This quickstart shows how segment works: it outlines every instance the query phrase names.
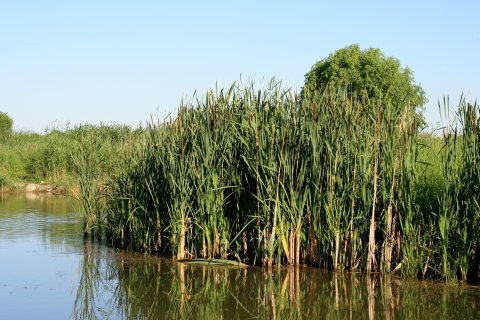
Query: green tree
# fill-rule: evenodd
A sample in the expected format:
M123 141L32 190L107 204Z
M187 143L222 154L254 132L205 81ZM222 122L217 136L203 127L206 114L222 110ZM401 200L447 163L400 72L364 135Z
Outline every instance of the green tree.
M11 134L12 132L13 121L12 118L5 113L0 111L0 141L3 140Z
M408 103L419 112L427 101L424 90L419 85L414 83L413 72L407 67L403 68L398 60L392 57L387 57L379 49L373 48L362 51L357 43L339 50L331 54L325 59L318 61L305 76L305 85L302 92L318 90L323 90L328 86L335 88L345 88L350 94L365 95L370 99L392 99L396 102L401 102Z

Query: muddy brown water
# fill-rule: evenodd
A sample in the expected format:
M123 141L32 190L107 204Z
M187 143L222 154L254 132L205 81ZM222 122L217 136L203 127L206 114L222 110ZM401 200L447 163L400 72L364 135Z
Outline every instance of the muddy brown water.
M15 196L0 199L0 319L480 319L480 287L464 285L448 285L438 282L352 274L337 274L312 268L284 269L268 271L260 268L239 269L235 268L192 266L176 263L166 258L116 250L98 242L83 241L80 215L74 201L66 197L54 196L35 197Z

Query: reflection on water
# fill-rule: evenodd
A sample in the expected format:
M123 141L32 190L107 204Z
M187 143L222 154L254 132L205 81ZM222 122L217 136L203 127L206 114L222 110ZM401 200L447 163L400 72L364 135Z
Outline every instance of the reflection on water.
M116 318L135 319L256 319L401 319L478 318L480 314L480 291L474 287L448 286L440 283L422 282L416 280L408 281L386 277L327 273L315 269L297 268L269 271L256 268L242 269L185 265L173 263L167 260L118 254L114 259L98 259L85 256L82 279L84 286L80 286L74 316L80 319L91 319L98 315L99 305L102 300L108 305L109 317L114 313ZM105 296L99 296L99 292L105 293L112 299L105 302ZM93 254L95 250L87 247L86 252Z
M480 318L480 288L472 286L461 286L384 277L324 272L314 268L297 268L274 270L195 266L176 263L168 259L114 250L104 245L82 239L80 216L75 212L70 199L52 197L32 200L24 198L0 200L0 307L2 318L27 319L31 318L66 319L313 319L435 319Z
M79 264L80 273L76 290L71 318L76 319L113 319L119 317L114 313L115 309L110 306L113 300L112 289L117 286L114 277L111 277L109 273L115 263L112 263L112 251L104 247L98 246L89 241L84 241L83 246L83 256Z

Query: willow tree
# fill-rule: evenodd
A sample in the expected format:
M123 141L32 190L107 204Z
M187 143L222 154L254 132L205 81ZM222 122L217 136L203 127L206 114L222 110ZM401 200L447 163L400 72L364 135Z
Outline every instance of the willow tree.
M421 86L414 82L413 72L407 67L402 67L399 61L395 58L386 56L383 52L375 48L361 50L358 44L354 44L338 50L326 58L316 62L305 76L305 85L302 91L323 91L326 87L346 89L350 95L362 96L371 99L391 99L395 105L408 104L420 114L423 106L427 101L425 93Z

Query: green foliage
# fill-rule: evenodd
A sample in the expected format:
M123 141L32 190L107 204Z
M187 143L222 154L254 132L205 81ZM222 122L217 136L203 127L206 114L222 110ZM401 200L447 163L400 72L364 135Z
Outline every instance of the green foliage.
M5 187L9 185L9 181L8 181L7 177L0 173L0 190Z
M4 141L7 137L11 135L12 132L13 120L9 115L5 113L0 111L0 141Z
M385 91L381 100L329 87L324 90L304 91L301 98L272 81L262 90L234 85L227 89L209 91L203 98L182 102L175 118L162 122L152 122L144 129L134 131L122 126L81 126L65 130L50 130L44 135L25 132L13 133L4 141L0 141L0 187L22 180L69 181L79 189L85 216L85 232L105 235L116 245L149 252L165 252L180 259L199 257L243 260L248 263L269 266L312 264L334 269L392 272L400 271L404 275L478 281L480 262L480 147L480 107L461 101L456 119L445 129L443 137L432 134L418 134L418 115L402 100L396 100Z
M100 213L104 197L103 195L104 185L102 184L105 180L101 170L104 159L100 158L103 154L99 153L102 147L101 141L95 135L95 130L93 129L89 132L82 132L81 138L79 136L80 143L74 147L71 153L71 157L73 165L73 171L77 179L77 183L80 193L76 195L82 206L84 217L83 223L84 229L84 235L95 234L96 221Z
M83 132L93 132L100 145L97 154L104 159L99 171L112 173L118 166L118 162L123 160L120 156L125 141L129 139L131 134L137 134L125 126L111 126L101 125L97 126L83 125L70 129L61 129L50 130L42 135L30 132L13 132L4 142L0 141L0 175L4 176L4 180L10 183L21 182L36 182L45 181L49 183L72 187L77 185L72 158L72 151L78 149Z
M413 73L408 67L402 68L399 61L392 57L385 56L379 49L373 48L361 51L359 45L355 44L339 50L331 54L326 58L315 63L310 70L305 76L305 85L302 92L319 90L322 91L328 86L335 88L345 88L350 95L354 94L376 100L380 100L391 99L395 105L401 106L407 104L413 107L421 107L425 104L427 100L424 92L420 85L414 83ZM401 109L396 111L401 113Z
M444 139L432 134L417 134L417 115L409 105L384 96L383 102L329 89L304 93L301 99L272 81L264 90L257 91L251 86L243 88L234 85L227 90L210 91L201 99L182 103L175 119L160 123L151 123L142 135L131 141L125 149L125 159L111 180L104 224L105 234L117 245L147 251L166 252L178 258L229 258L266 266L311 264L337 269L396 272L411 276L436 277L447 279L477 279L480 261L478 188L480 173L478 162L478 107L462 105L459 115L463 136L455 126Z
M301 99L272 81L264 90L256 91L253 86L242 88L234 85L230 89L207 93L204 99L182 104L174 121L150 124L141 140L132 142L132 147L126 149L126 164L112 180L106 215L107 234L116 244L142 250L168 252L177 257L227 258L234 257L265 266L282 265L299 265L306 261L338 269L364 269L370 230L370 218L373 212L377 227L373 230L377 243L372 244L378 264L373 268L388 272L401 262L403 253L400 246L393 239L397 233L416 234L419 221L414 203L416 139L415 114L405 106L400 116L393 111L399 106L383 109L369 105L365 111L364 102L356 97L351 98L343 92L316 92ZM412 236L409 242L402 243L402 248L416 247L416 238Z
M441 257L439 265L445 278L458 278L462 280L478 281L480 262L480 187L480 124L478 120L480 116L480 105L467 103L462 97L459 105L456 118L444 131L444 146L442 150L443 176L443 195L440 199L440 209L438 215L439 242L441 246ZM445 108L448 113L448 101L445 101Z

